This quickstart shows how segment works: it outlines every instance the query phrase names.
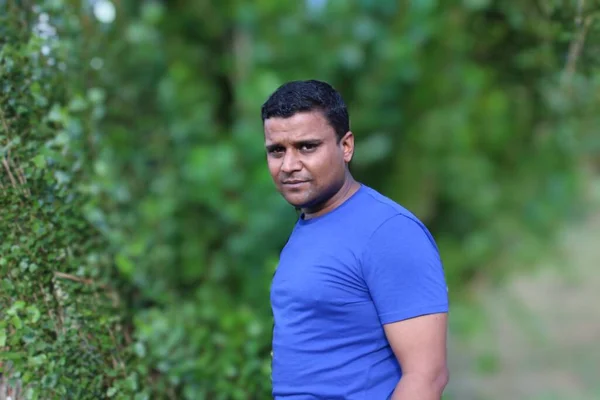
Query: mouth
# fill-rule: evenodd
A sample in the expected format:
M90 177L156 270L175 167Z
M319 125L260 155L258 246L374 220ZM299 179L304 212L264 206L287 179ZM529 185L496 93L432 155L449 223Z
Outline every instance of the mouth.
M291 181L284 181L281 183L285 186L290 187L294 187L299 186L303 184L310 182L306 180L292 180L294 181L289 180Z

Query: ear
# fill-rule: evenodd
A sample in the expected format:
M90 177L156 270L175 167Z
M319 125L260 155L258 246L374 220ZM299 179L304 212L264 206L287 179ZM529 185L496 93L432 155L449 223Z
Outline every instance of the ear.
M341 144L345 162L348 163L352 160L354 152L354 136L352 132L348 131L341 140L340 143Z

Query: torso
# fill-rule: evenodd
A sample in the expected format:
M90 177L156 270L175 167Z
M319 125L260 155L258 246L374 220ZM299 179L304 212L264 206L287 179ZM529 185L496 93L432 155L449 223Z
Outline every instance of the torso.
M383 220L405 210L368 187L363 186L343 204L328 214L305 221L299 220L283 252L271 286L271 300L275 324L273 335L273 393L275 398L298 399L384 399L388 397L401 376L400 368L387 341L376 310L362 276L361 256L369 236Z

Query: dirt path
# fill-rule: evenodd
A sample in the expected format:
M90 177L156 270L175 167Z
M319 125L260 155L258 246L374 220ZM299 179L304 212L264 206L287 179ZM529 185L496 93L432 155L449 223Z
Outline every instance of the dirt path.
M565 259L547 265L543 265L533 273L517 277L501 287L489 290L479 295L478 299L486 317L486 329L476 335L467 344L451 340L450 348L451 382L447 391L449 400L600 400L600 212L593 217L584 223L565 232L563 244Z

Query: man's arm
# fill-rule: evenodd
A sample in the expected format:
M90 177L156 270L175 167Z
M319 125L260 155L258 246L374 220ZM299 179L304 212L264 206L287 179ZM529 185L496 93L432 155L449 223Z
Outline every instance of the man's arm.
M447 313L438 313L419 317L384 325L384 329L388 340L402 368L402 376L392 396L392 400L440 400L444 389L449 379L447 360L446 334L447 330Z
M441 260L434 241L425 228L414 220L402 215L397 215L383 223L375 232L367 244L363 259L363 274L389 343L400 364L402 375L394 393L393 400L439 400L448 379L446 363L446 348L447 314L449 309L448 292Z

